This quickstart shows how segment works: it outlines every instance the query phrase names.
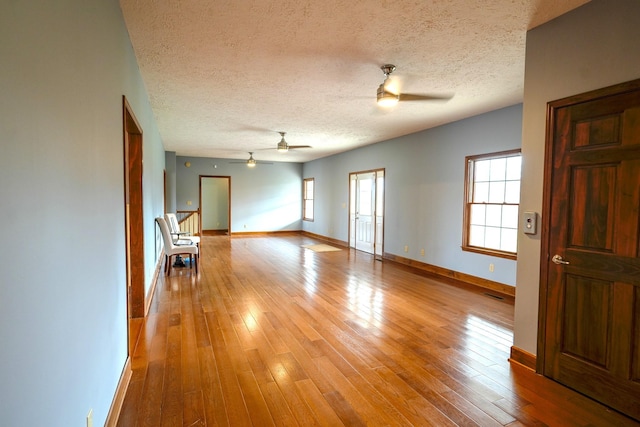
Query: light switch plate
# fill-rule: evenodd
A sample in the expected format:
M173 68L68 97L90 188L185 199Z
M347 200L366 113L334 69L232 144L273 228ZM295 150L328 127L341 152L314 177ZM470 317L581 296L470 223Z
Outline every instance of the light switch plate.
M528 211L523 213L523 232L526 234L537 234L537 213L535 212Z

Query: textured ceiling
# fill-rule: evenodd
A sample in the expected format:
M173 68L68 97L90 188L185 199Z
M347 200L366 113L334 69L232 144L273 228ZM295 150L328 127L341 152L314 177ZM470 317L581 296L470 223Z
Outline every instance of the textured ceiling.
M256 159L303 162L426 129L522 101L526 31L587 2L583 0L314 0L119 0L166 151L188 156L246 159L250 150ZM447 101L401 102L390 110L376 106L376 89L384 79L380 66L386 63L397 65L392 81L405 93L451 96ZM288 144L313 146L281 153L274 150L280 139L279 131L285 131Z

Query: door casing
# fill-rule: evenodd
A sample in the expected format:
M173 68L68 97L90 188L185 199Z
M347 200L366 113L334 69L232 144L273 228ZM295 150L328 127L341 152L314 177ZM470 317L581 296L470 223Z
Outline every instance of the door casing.
M124 168L125 234L127 316L128 321L133 318L142 318L145 314L145 297L144 250L143 177L143 136L142 129L135 117L131 107L123 95L123 144ZM134 350L130 348L130 353Z

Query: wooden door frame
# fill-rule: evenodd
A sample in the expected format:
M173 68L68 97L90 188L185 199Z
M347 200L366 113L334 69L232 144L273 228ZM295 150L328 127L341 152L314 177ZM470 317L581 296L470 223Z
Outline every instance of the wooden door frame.
M553 164L555 121L556 110L584 102L640 89L640 79L595 90L549 102L547 108L543 185L543 202L541 216L541 241L540 264L539 295L538 322L536 372L543 374L545 370L546 339L547 297L547 278L549 273L551 214L552 198L554 193L551 187L554 169Z
M202 219L203 215L202 202L202 178L219 178L227 180L228 190L227 204L228 224L228 228L227 235L231 236L231 180L231 176L207 175L199 175L199 207L200 213L199 217L200 225L199 223L201 233L204 234L204 231L202 227Z
M127 285L127 313L128 319L145 317L144 275L144 230L143 201L143 135L142 130L126 98L123 95L123 142L124 158L125 238Z

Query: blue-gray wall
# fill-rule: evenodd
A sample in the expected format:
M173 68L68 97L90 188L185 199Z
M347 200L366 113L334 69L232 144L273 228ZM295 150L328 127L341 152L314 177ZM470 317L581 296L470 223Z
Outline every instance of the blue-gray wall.
M85 417L92 408L94 424L103 426L127 357L127 305L125 264L122 95L126 96L144 132L144 189L145 275L148 289L156 265L154 216L162 212L164 152L117 0L88 1L84 0L34 1L0 1L0 222L4 226L0 257L3 266L0 282L0 426L29 426L78 427L86 425Z
M176 210L196 210L199 206L200 176L231 176L231 233L300 230L302 213L302 165L298 163L273 162L272 164L259 164L252 169L241 163L230 163L234 160L176 156ZM190 167L185 166L186 161L190 163Z
M384 252L510 285L515 285L515 261L465 251L461 250L463 225L462 221L464 196L465 156L520 148L522 113L521 104L446 125L304 164L303 172L304 178L315 178L315 221L303 223L304 230L344 241L348 241L348 218L349 172L385 168L385 199ZM495 264L494 272L489 271L489 263ZM409 246L409 252L404 252L404 246ZM419 253L424 247L425 255Z
M166 212L176 212L176 153L167 151L165 154L165 192L166 190L165 208Z

